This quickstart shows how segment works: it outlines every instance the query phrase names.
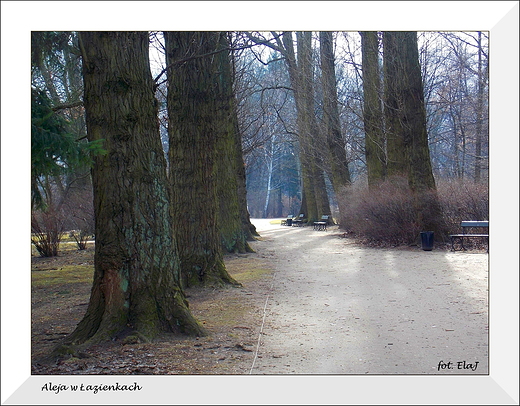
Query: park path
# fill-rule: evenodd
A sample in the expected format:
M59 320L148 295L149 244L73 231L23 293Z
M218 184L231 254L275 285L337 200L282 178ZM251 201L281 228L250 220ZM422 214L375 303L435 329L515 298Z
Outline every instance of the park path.
M310 227L283 227L265 220L252 220L263 238L253 245L273 270L271 287L266 293L264 317L250 374L488 374L488 255L484 253L447 252L443 250L423 251L419 248L381 249L363 247L341 237L339 230L315 231Z

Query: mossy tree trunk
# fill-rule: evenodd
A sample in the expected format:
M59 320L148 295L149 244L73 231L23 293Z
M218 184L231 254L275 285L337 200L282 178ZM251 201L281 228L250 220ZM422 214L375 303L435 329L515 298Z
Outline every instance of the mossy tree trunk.
M401 45L399 42L399 34L396 32L383 32L383 44L384 58L383 62L384 78L384 110L385 128L387 144L387 176L407 176L408 172L408 164L406 154L406 148L403 125L404 125L404 117L403 102L399 83L409 75L403 71L404 67L400 59ZM406 75L400 79L400 75Z
M230 46L227 32L220 32L219 37L219 46L223 51L215 55L217 66L216 74L218 78L217 94L215 99L217 116L215 117L220 121L218 128L220 133L217 137L217 158L215 168L215 177L217 181L217 189L219 208L218 226L222 239L223 249L228 252L243 253L252 251L247 241L251 233L246 233L242 225L242 219L240 209L241 200L239 198L239 172L237 165L243 166L241 144L236 144L240 137L238 133L238 120L236 104L233 88L233 74L230 54L228 50Z
M378 39L377 32L373 31L368 32L360 32L361 37L362 57L363 87L364 99L363 112L363 116L365 135L365 152L368 180L368 186L373 186L385 178L386 161L384 131L382 104L381 97L381 85L379 65Z
M222 121L224 116L229 113L229 101L227 93L223 92L225 80L229 80L221 71L222 47L219 32L164 32L166 51L166 63L170 68L168 72L168 91L167 98L169 122L169 145L170 181L172 185L172 210L181 263L183 286L236 284L237 282L228 274L223 261L222 238L219 228L220 192L218 179L220 166L218 161L224 157L219 148L228 148L227 131L229 127L223 128Z
M254 241L255 237L259 236L255 226L251 223L250 216L247 205L246 171L244 159L243 158L242 137L239 129L238 118L236 111L236 103L235 105L235 111L234 118L236 117L234 136L235 134L235 141L234 145L236 150L235 154L236 164L235 166L237 178L237 190L239 205L239 214L241 222L242 231L245 236L247 241Z
M169 209L169 196L166 178L166 163L161 147L153 82L149 68L147 32L80 32L83 58L84 100L89 141L104 140L105 154L95 156L92 172L95 214L95 273L89 305L86 313L74 332L64 341L69 344L92 343L124 336L129 333L144 339L152 338L162 331L202 335L205 331L192 316L180 284L180 270Z
M445 230L441 208L436 193L436 187L431 164L426 123L426 114L416 32L383 32L384 48L386 107L385 117L387 121L388 169L388 175L401 174L407 176L410 187L416 197L417 222L422 229L437 231L441 236L445 234Z
M334 63L333 38L332 32L328 31L322 31L319 33L320 43L320 51L323 99L323 118L325 126L326 136L329 152L331 179L335 192L339 193L341 189L351 183L350 175L346 153L346 145L341 133L341 127L338 106L337 87Z

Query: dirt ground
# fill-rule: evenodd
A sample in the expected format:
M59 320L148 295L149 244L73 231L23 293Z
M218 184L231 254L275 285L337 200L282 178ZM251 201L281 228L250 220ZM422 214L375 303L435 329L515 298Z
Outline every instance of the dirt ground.
M275 227L265 222L257 225L264 239L261 250L274 270L266 311L261 342L252 372L260 374L488 374L488 254L483 250L452 252L443 247L438 247L432 251L424 251L418 247L406 247L390 249L368 248L344 237L334 228L324 231L315 231L310 227Z
M191 311L211 333L209 337L195 338L165 336L149 344L125 344L115 342L91 348L80 358L70 358L54 364L45 364L39 361L63 336L71 332L86 311L92 279L84 277L72 282L60 283L60 273L67 272L70 266L82 266L87 276L93 266L93 247L86 251L66 250L56 259L32 258L33 285L32 294L32 374L161 374L259 374L488 374L488 254L484 251L451 252L443 247L435 247L433 251L423 251L417 247L386 249L365 247L346 237L335 227L318 232L309 227L283 227L269 220L253 220L262 237L251 244L256 253L226 256L226 265L231 275L243 285L239 288L187 290ZM42 275L44 280L55 278L53 283L42 283Z
M192 288L186 290L191 311L210 333L207 337L189 338L170 335L161 337L150 344L125 344L114 342L93 347L86 351L81 358L74 357L50 364L41 360L62 338L73 330L87 309L92 279L86 279L71 283L60 283L59 273L66 272L72 266L83 266L93 271L93 246L84 251L67 249L57 258L32 257L33 286L31 298L32 302L32 366L31 371L32 375L49 374L147 374L248 374L252 362L254 347L258 338L258 326L262 316L262 307L267 284L266 277L271 271L262 267L262 254L231 255L226 257L227 269L236 280L242 283L242 287L233 287L218 289L206 289ZM44 273L46 279L55 279L55 283L36 287L34 281Z

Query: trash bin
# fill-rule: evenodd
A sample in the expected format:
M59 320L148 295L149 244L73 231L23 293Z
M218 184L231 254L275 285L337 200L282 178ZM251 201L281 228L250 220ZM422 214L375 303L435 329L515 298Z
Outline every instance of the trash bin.
M285 221L287 221L287 226L292 226L292 218L289 218Z
M434 233L433 231L425 231L427 232L422 232L420 233L421 237L421 245L423 250L426 251L430 251L433 249Z

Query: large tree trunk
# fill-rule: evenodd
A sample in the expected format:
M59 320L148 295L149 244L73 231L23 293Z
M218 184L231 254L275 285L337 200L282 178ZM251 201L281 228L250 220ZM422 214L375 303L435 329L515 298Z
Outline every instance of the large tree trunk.
M410 187L415 196L417 223L424 230L430 230L437 231L442 238L445 233L442 211L436 193L436 188L431 165L426 124L426 115L416 32L384 32L384 59L387 69L385 70L386 111L385 115L388 125L388 175L401 174L406 175Z
M404 116L403 103L401 96L400 81L407 79L407 73L403 71L403 66L400 60L401 54L401 44L399 43L400 37L403 33L393 32L383 32L383 39L384 61L383 63L384 77L384 102L385 108L384 113L387 144L387 174L389 177L399 175L407 177L408 171L408 164L406 154L406 150L405 139L403 135Z
M380 92L381 85L380 83L379 60L377 31L361 32L363 86L364 100L363 117L365 133L365 152L367 171L368 185L372 186L384 179L385 175L386 160L385 153L385 144L383 126L383 116Z
M342 188L350 184L351 181L346 154L346 147L345 142L341 134L341 129L338 106L337 87L334 63L333 40L332 32L328 31L320 31L320 50L322 77L323 97L323 113L326 132L327 142L330 154L330 166L332 177L332 184L336 193L339 193Z
M302 96L302 100L300 104L302 109L298 114L299 131L305 145L304 158L308 165L308 188L310 193L307 194L307 205L308 213L305 213L309 222L318 220L322 215L331 213L324 176L323 163L324 156L328 158L328 148L327 141L320 138L314 107L315 101L314 97L312 51L312 32L297 32L298 65L300 76L300 96ZM310 201L312 194L314 198L314 202Z
M242 230L248 241L252 241L255 240L255 236L259 236L255 226L251 222L247 202L246 171L242 153L243 150L242 145L242 139L238 122L238 116L234 113L237 118L235 125L235 145L236 151L235 155L236 163L235 167L237 172L237 191L239 204L239 208ZM236 113L236 103L235 105L235 111Z
M240 210L239 189L238 184L239 180L237 167L239 161L236 155L240 154L242 158L242 151L237 147L236 143L239 137L236 133L238 129L238 119L233 88L233 75L230 57L227 33L223 32L219 34L219 46L223 51L216 54L217 68L215 74L218 79L217 95L215 99L218 124L217 147L216 145L217 157L215 171L215 177L217 181L217 191L219 202L218 228L220 232L224 250L228 252L243 253L253 251L247 241L249 235L244 232Z
M122 337L130 332L137 339L150 339L162 331L179 332L200 335L205 331L191 315L181 287L179 261L172 232L166 176L166 165L160 141L154 87L150 72L148 56L148 34L144 32L81 32L80 37L82 45L84 73L84 100L89 141L104 140L105 155L96 155L92 172L95 213L95 272L90 302L86 314L73 333L66 339L67 343L97 342Z
M169 149L170 181L173 185L172 198L172 208L176 237L179 242L179 251L183 276L183 286L234 284L238 283L227 273L223 260L221 235L218 226L219 210L218 159L223 159L218 150L222 144L219 139L223 133L220 108L222 95L221 88L223 76L219 76L220 65L218 56L220 32L164 32L169 85L167 98L169 122Z
M412 189L417 190L435 189L435 183L432 170L429 150L423 87L420 67L416 32L398 33L398 42L400 46L399 55L403 66L398 77L398 93L402 103L403 114L401 114L404 143L407 148L409 160L409 182Z

